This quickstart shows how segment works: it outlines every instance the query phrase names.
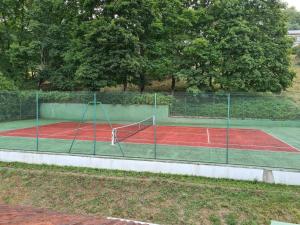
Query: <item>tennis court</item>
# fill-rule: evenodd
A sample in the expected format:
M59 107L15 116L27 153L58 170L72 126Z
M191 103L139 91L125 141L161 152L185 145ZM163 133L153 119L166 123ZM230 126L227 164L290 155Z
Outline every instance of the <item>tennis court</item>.
M34 138L38 135L39 138L50 139L54 139L90 141L96 140L98 142L111 142L112 136L112 127L119 133L116 139L125 143L146 144L153 144L154 134L153 129L156 129L156 144L161 145L196 147L219 148L226 148L228 143L229 148L233 149L246 150L274 151L285 152L298 152L298 149L282 141L263 131L255 129L241 129L233 128L229 129L223 128L194 127L182 126L159 126L155 127L149 124L142 128L136 126L140 123L131 125L117 124L113 124L111 128L110 124L102 124L84 123L84 124L73 122L62 122L53 124L43 125L38 127L32 127L20 129L16 129L0 132L0 136Z
M2 92L0 96L0 149L31 151L111 157L123 157L133 159L180 161L191 163L211 163L283 168L300 170L300 111L298 105L299 100L293 97L234 95L180 95L125 93L33 92Z

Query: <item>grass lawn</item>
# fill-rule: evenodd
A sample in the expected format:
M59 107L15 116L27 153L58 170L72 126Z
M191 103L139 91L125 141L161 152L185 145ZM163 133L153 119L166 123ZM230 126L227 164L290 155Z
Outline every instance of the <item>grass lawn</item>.
M293 186L273 185L254 182L245 182L211 179L195 177L114 171L91 169L32 165L16 163L0 163L0 202L12 205L23 205L50 209L63 212L126 218L163 224L181 225L186 224L217 225L222 224L233 225L237 224L242 225L265 225L270 224L270 219L295 223L300 221L300 187Z

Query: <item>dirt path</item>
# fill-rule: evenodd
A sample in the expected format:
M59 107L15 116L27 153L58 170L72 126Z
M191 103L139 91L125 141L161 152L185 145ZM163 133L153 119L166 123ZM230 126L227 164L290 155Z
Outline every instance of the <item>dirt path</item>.
M28 207L15 206L11 206L0 204L0 225L147 225L149 224L137 222L123 221L119 219L107 218L93 217L74 215L59 213L42 209L35 209Z

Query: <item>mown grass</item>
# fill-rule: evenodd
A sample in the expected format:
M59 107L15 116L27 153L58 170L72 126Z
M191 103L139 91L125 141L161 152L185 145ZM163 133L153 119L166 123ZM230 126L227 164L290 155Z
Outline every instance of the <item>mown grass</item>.
M232 225L256 225L269 224L271 219L296 223L300 221L300 187L279 185L273 185L254 182L246 182L185 176L115 171L81 168L62 167L13 163L0 163L0 202L15 205L22 205L46 208L63 212L105 216L119 217L165 224L180 225L186 224L217 225L223 224Z

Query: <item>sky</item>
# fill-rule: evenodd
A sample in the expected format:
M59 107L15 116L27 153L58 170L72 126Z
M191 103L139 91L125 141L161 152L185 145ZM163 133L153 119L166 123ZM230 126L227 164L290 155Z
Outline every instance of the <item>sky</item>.
M289 6L294 6L299 12L300 10L300 0L283 0L288 3Z

